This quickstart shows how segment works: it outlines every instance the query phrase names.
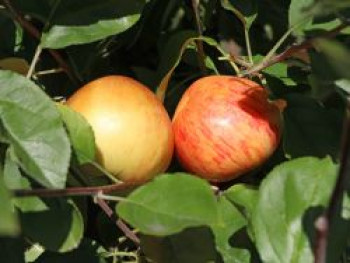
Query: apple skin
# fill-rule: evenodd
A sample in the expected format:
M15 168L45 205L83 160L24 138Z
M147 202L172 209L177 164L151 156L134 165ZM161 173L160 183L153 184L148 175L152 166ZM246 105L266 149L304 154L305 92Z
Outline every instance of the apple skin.
M213 182L221 182L228 181L254 169L264 163L274 152L280 141L282 126L282 119L281 112L286 105L282 99L270 103L266 90L258 84L248 79L230 76L208 76L200 79L195 82L186 90L177 107L172 121L175 140L175 153L180 163L187 171Z
M147 87L131 78L123 76L106 76L93 81L87 84L74 93L67 101L67 105L84 116L94 131L97 150L97 162L118 179L125 182L140 183L147 181L151 179L158 174L165 171L169 165L172 158L174 146L174 138L171 125L171 121L165 109L160 101Z

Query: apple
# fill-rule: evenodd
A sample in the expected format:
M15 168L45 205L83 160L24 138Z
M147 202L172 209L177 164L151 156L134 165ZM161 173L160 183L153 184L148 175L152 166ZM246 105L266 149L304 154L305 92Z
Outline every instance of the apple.
M94 132L97 150L97 162L118 179L125 182L139 183L147 181L151 179L158 174L166 170L169 165L172 158L174 143L174 138L172 130L171 121L165 109L160 101L147 87L131 78L123 76L107 76L95 80L87 84L74 93L67 101L67 105L85 117L87 121L91 126Z
M203 77L192 84L185 92L176 108L172 122L175 139L175 153L180 163L187 171L213 182L222 182L231 180L256 168L265 162L274 152L280 142L282 127L282 111L285 105L284 100L269 101L267 91L257 83L245 78L224 75Z

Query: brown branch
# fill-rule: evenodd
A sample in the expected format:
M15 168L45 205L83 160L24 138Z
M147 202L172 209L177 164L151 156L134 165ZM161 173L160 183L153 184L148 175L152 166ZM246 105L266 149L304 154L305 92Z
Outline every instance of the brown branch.
M205 61L205 57L206 57L204 52L203 41L199 40L197 40L195 41L198 51L197 56L198 58L199 66L203 74L205 75L206 73ZM192 7L194 14L196 25L197 31L200 37L204 36L203 35L203 31L202 27L198 10L198 4L197 0L191 0L192 4Z
M103 186L85 187L73 187L62 189L16 189L12 191L13 195L16 197L29 197L33 196L44 197L50 197L73 196L91 196L95 195L100 192L107 193L115 191L119 191L133 188L138 185L131 183L121 183L117 184Z
M24 17L20 12L15 9L10 0L0 0L13 17L14 20L25 30L32 36L36 39L40 41L41 37L41 34L38 29L27 20ZM68 65L62 57L57 51L50 49L46 49L62 69L67 75L75 84L79 84L79 82L76 77L72 74Z
M111 220L114 221L117 226L125 235L127 237L131 240L137 245L141 244L139 239L131 229L120 219L119 219L115 213L109 206L106 202L106 201L100 198L96 197L95 201Z
M346 116L343 128L343 132L341 146L341 151L340 168L339 168L337 180L328 205L323 215L318 218L316 222L316 228L317 234L314 252L315 254L315 263L324 263L326 259L326 252L328 241L329 233L329 229L333 222L334 217L336 216L343 197L344 192L349 179L350 173L350 97L347 102L347 109Z
M283 61L297 53L298 51L305 50L312 48L315 40L321 38L330 38L334 37L340 32L344 29L350 25L347 23L343 23L336 27L332 30L318 36L317 37L308 39L304 41L299 44L295 44L291 46L281 53L272 57L272 58L264 63L259 64L255 67L242 73L242 75L248 75L257 73L266 68L275 64Z

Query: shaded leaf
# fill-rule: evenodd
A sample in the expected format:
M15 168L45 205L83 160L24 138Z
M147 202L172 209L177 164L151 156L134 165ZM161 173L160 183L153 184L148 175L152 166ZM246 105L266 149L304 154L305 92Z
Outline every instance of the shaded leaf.
M147 258L152 260L152 262L163 263L192 263L215 262L219 262L217 253L215 247L212 233L208 228L200 227L195 228L189 228L177 234L164 237L145 236L141 236L141 247Z
M107 251L95 241L86 239L83 239L79 247L71 252L65 253L57 253L49 251L42 254L35 262L38 263L63 263L61 262L70 263L75 263L79 262L90 263L107 263L107 261L103 258L102 254Z
M208 183L201 179L187 174L178 173L174 174L165 174L155 178L156 179L140 187L130 194L125 201L120 202L117 206L117 212L120 217L143 233L152 235L161 236L173 234L181 231L188 227L205 226L215 222L217 215L217 209L215 197Z
M254 0L221 0L221 4L223 8L230 11L234 13L237 17L243 24L246 29L247 29L248 31L252 24L255 20L257 16L257 2Z
M287 101L287 106L284 112L284 131L283 144L285 153L287 156L292 158L309 155L320 157L324 157L327 155L337 158L339 151L340 135L343 121L342 118L342 112L334 109L327 109L315 100L304 96L294 94L285 98Z
M59 252L67 252L77 247L83 237L84 227L83 217L73 201L69 200L67 201L62 199L47 201L48 210L37 212L29 212L21 214L21 218L24 235L33 242L38 243L46 249Z
M6 153L6 156L4 166L4 178L6 185L9 189L32 189L31 185L28 179L22 175L17 164L14 160L15 158L14 153L10 150L14 150L11 148L9 148ZM45 203L38 197L32 196L34 197L27 197L13 198L13 202L16 207L22 212L35 211L42 211L48 209Z
M0 71L0 117L3 129L3 135L11 145L22 169L35 180L45 186L51 188L63 188L65 184L67 171L70 158L70 147L68 138L64 130L60 116L54 104L44 92L32 82L20 75L7 71Z
M88 43L96 41L125 31L135 24L139 20L142 9L145 3L143 0L106 0L102 2L97 0L88 0L83 2L79 1L61 0L50 21L50 24L47 30L43 32L41 39L41 45L45 48L54 48L52 49L63 48L72 45Z
M95 160L95 152L96 150L94 134L92 129L84 117L67 106L61 104L57 104L58 109L60 113L68 133L73 150L78 160L79 164L87 163Z
M276 262L280 263L287 262L297 262L304 263L313 262L312 243L315 233L314 226L314 222L316 218L322 211L329 199L336 177L337 168L332 162L330 158L320 159L312 157L305 157L283 163L272 170L263 182L260 188L258 202L253 217L253 225L255 233L257 247L263 262Z
M1 237L0 238L0 258L4 261L10 263L24 263L24 251L23 253L24 248L24 244L23 239L19 238Z
M348 69L350 68L350 50L349 50L344 46L338 42L337 42L333 40L320 39L316 41L315 40L315 45L320 51L324 53L333 69L341 76L345 78L350 79L350 73Z
M10 70L18 73L25 76L27 73L29 69L29 65L28 62L24 59L16 57L6 57L8 58L1 59L0 62L0 69L6 70Z

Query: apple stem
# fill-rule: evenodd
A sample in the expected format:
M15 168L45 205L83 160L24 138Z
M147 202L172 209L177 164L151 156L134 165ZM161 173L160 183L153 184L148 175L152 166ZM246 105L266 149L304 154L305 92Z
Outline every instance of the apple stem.
M329 237L329 230L333 224L336 217L340 215L342 209L341 204L346 187L349 183L350 167L350 96L347 101L347 108L346 115L343 128L343 134L341 143L341 147L340 166L338 172L338 176L335 185L334 189L331 196L327 207L323 214L317 219L315 224L316 230L316 239L314 252L315 256L315 263L322 263L326 262L327 248Z

